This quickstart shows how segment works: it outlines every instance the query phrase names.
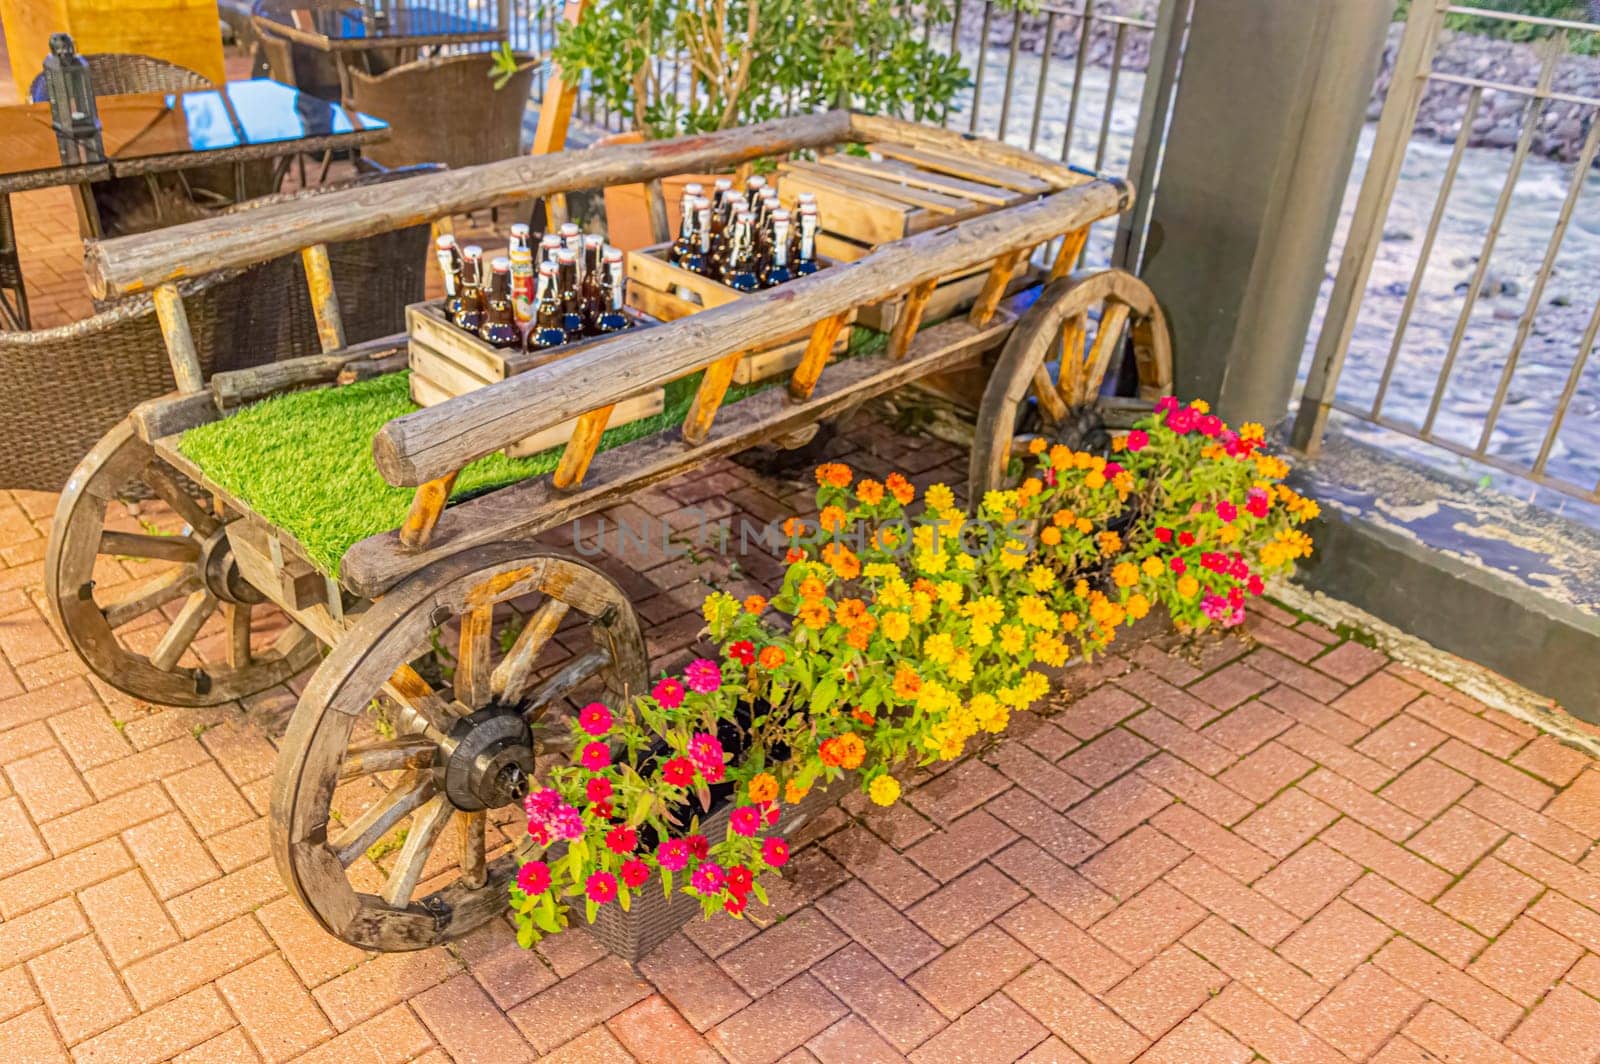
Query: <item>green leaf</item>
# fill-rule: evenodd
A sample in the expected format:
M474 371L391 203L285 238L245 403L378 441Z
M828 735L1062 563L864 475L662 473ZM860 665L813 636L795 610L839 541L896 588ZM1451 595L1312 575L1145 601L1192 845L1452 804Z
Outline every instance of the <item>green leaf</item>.
M596 902L591 899L585 898L585 911L587 922L591 924L595 921L598 910L598 906Z
M537 932L532 924L519 921L517 936L517 942L522 949L531 949L539 937ZM554 932L556 928L548 928L546 930Z
M832 708L838 697L838 680L832 676L828 676L819 682L814 689L809 704L809 709L812 714L818 714L823 713Z
M646 790L641 796L629 816L627 823L629 827L636 828L642 824L649 817L656 800L656 796L653 791Z
M618 892L618 901L623 911L628 912L631 907L631 898L630 891L625 887Z

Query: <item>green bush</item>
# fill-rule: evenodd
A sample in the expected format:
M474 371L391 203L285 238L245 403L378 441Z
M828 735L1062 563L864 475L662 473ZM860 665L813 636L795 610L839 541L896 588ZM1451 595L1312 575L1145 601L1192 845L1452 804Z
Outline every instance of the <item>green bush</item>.
M1575 21L1594 21L1594 15L1589 0L1477 0L1469 5L1482 9L1527 15L1532 17L1560 19ZM1449 29L1514 41L1534 41L1548 38L1553 32L1550 28L1533 24L1455 13L1447 18L1446 25ZM1579 54L1592 55L1600 53L1600 33L1571 33L1568 43L1570 50ZM1395 18L1404 19L1408 13L1412 0L1399 0Z

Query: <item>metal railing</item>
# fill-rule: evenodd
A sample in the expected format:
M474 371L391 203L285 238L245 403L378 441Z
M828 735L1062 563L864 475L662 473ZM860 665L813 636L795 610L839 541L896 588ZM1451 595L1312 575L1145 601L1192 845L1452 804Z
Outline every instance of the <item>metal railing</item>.
M1518 371L1541 319L1550 282L1574 256L1567 239L1593 170L1600 139L1600 98L1554 89L1572 35L1600 35L1600 25L1458 6L1442 0L1414 0L1396 56L1396 64L1292 433L1295 448L1315 454L1333 413L1392 431L1583 500L1600 501L1600 454L1569 447L1558 472L1551 466L1600 331L1600 301L1580 332L1573 321L1554 330L1576 342L1566 354L1551 355L1551 344L1540 344L1536 379L1517 389ZM1369 287L1425 92L1432 85L1455 85L1468 89L1460 121L1386 344L1388 350L1368 395L1367 380L1352 386L1347 378L1348 358L1360 323L1370 325L1362 335L1362 353L1383 349L1384 325L1369 322L1391 306L1397 286ZM1540 254L1512 333L1507 311L1480 306L1511 214L1530 195L1521 180L1549 108L1556 103L1574 105L1588 114L1588 131L1577 153L1547 240ZM1533 84L1515 84L1435 70L1437 47L1450 15L1526 24L1546 35ZM1487 96L1521 100L1518 134L1492 207L1470 195L1455 195L1466 155L1495 149L1472 147ZM1451 242L1473 226L1482 226L1469 280L1453 287L1460 306L1448 308L1437 289L1439 236L1448 228ZM1515 435L1504 424L1509 403L1544 402L1539 380L1564 380L1540 435L1523 412ZM1413 335L1431 328L1448 337L1441 354ZM1594 297L1591 275L1580 279L1581 299ZM1464 366L1476 378L1461 395ZM1438 362L1431 386L1420 372ZM1497 291L1515 298L1518 287L1500 285Z

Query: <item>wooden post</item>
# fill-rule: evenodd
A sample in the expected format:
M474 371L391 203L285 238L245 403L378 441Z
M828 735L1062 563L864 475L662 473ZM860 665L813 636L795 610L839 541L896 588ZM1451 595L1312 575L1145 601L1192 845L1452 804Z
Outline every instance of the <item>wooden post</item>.
M575 82L569 83L558 68L552 65L551 75L546 84L541 101L539 118L531 150L532 155L563 151L579 85ZM552 193L545 197L548 229L556 229L567 217L565 193ZM561 17L568 25L577 25L590 0L565 0Z
M445 476L419 485L410 509L400 531L401 543L405 548L414 549L426 546L440 515L444 510L458 473L453 471Z
M572 435L563 451L557 468L552 475L552 483L559 490L570 490L580 485L597 450L614 406L614 403L591 411L579 417Z
M794 399L803 401L810 397L830 356L833 346L846 322L848 311L819 321L813 328L801 361L794 371L789 388L790 394Z
M177 388L184 393L199 393L205 388L203 375L180 293L176 285L169 283L157 286L153 294L160 325L167 348Z
M316 244L302 250L302 260L321 347L326 352L340 349L345 346L343 325L332 276L328 252L326 244Z
M693 402L686 414L681 435L687 443L696 444L703 442L708 436L714 417L724 398L738 364L744 353L738 352L709 365L705 371Z
M1048 276L1047 283L1068 275L1074 269L1084 250L1089 234L1087 226L1064 235L1062 244Z
M891 359L899 360L905 357L911 342L919 328L925 309L937 286L939 280L933 279L914 286L909 292L893 327L888 345L888 354Z
M983 326L991 319L1011 280L1017 269L1026 259L1031 249L1023 248L1000 255L994 261L986 278L984 287L970 311L969 320L974 326Z

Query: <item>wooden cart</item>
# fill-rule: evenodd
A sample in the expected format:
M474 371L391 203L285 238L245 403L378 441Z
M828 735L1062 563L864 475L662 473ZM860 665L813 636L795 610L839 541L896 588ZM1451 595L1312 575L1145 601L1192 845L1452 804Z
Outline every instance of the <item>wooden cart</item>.
M525 837L515 822L549 712L604 686L618 699L643 691L649 669L640 620L622 587L586 562L535 545L532 537L704 462L756 444L803 438L821 419L934 372L992 362L971 468L975 491L1002 483L1014 437L1068 423L1093 402L1123 335L1130 336L1146 401L1169 390L1168 340L1159 307L1143 284L1121 271L1071 274L1090 225L1127 209L1132 192L1123 181L1092 178L1012 147L883 118L833 112L670 141L524 158L192 224L91 247L86 268L102 297L154 290L179 391L141 407L88 454L63 491L48 548L46 589L66 637L101 679L132 696L178 706L206 706L258 693L316 664L284 737L271 795L272 851L288 885L328 931L365 949L413 950L462 933L503 909ZM855 261L657 327L591 344L568 358L388 422L372 441L375 464L388 483L417 489L403 526L354 544L333 575L313 567L289 530L273 526L181 452L180 435L268 395L365 377L403 367L404 338L345 348L325 244L552 193L832 150L851 143L900 145L951 169L1007 169L1043 183L1043 193L884 244ZM326 354L202 380L175 281L299 252L303 254ZM572 418L579 424L553 472L446 507L463 465ZM704 369L683 426L601 452L597 445L615 403ZM740 354L807 329L810 342L787 382L723 405ZM828 363L840 324L858 307L904 293L885 350ZM109 525L108 506L142 490L163 498L187 525L181 535L152 536ZM919 318L939 280L978 268L987 276L971 313L919 328ZM96 592L97 563L109 556L148 558L167 565L129 592ZM1032 251L1064 237L1045 284L1005 298L1006 287ZM190 644L217 610L225 622L224 650L201 658ZM354 785L377 796L356 816L335 798ZM364 858L380 839L389 839L385 869ZM449 672L427 667L446 646Z

